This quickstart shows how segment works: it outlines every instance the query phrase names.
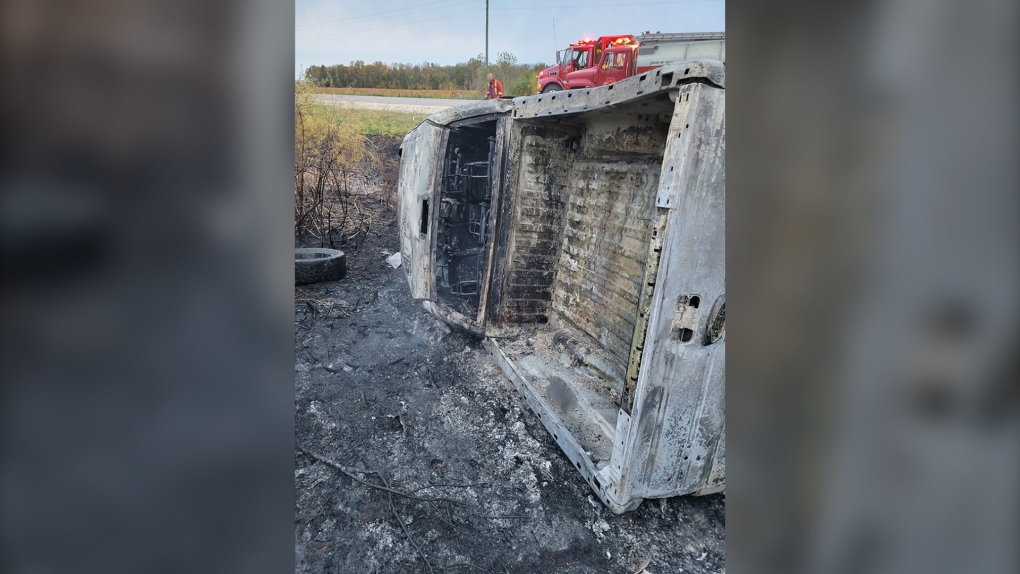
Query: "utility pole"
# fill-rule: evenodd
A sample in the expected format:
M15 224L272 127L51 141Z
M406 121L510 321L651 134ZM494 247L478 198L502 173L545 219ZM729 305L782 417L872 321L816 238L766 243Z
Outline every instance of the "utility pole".
M486 13L485 36L485 64L487 68L489 64L489 51L488 47L489 45L488 40L489 18L489 0L486 0Z

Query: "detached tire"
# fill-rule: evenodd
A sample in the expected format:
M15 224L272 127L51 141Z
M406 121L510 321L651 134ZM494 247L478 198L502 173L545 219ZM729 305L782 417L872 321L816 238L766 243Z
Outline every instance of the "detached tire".
M345 276L346 268L346 261L345 254L338 250L322 248L295 248L295 284L300 285L341 279Z

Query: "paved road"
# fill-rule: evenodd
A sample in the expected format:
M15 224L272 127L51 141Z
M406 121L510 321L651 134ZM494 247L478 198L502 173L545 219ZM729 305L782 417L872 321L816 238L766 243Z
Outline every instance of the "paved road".
M438 111L476 101L478 100L439 99L423 98L393 97L349 95L315 94L314 98L319 101L335 105L358 107L362 108L425 113L434 113Z

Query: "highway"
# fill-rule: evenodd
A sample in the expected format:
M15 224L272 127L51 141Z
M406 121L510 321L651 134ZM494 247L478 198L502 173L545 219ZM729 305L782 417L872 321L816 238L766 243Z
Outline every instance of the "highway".
M479 100L436 99L426 98L392 97L349 95L315 94L312 96L318 101L334 105L358 107L368 109L376 109L431 114L449 108Z

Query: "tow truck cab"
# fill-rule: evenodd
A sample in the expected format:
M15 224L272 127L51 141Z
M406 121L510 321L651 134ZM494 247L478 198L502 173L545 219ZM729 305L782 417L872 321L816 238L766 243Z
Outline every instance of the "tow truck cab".
M557 64L541 71L537 79L537 93L543 93L569 89L573 87L590 87L601 83L592 84L591 73L580 77L587 78L587 83L572 84L568 77L571 73L584 71L593 72L601 68L603 61L603 53L612 46L629 45L636 45L633 35L601 36L594 40L586 38L571 44L567 49L557 52ZM622 76L617 73L614 81L627 76Z

